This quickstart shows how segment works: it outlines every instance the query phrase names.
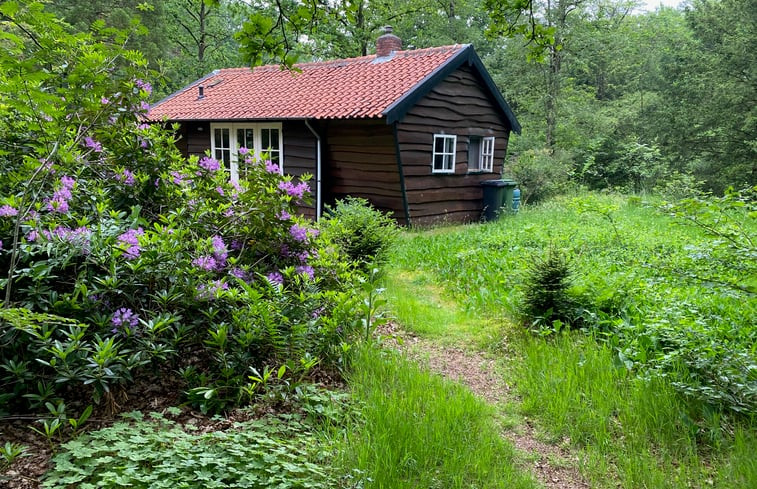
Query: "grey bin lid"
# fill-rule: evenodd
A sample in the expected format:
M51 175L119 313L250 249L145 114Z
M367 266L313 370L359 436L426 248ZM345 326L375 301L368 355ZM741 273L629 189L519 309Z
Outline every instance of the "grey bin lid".
M515 187L518 183L512 180L496 179L498 180L486 180L479 183L483 186L498 187Z

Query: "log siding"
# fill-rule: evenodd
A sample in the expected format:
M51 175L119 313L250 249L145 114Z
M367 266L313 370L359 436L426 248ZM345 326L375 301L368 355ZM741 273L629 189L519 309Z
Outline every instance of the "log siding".
M364 198L376 207L397 219L404 222L404 210L395 150L393 128L386 124L386 119L348 119L325 121L323 125L326 142L323 163L323 179L324 203L330 205L339 199L349 196Z
M480 220L483 208L483 190L479 182L500 177L511 128L509 124L494 107L494 103L481 81L469 67L462 66L437 85L410 110L398 125L398 139L403 167L411 220L413 224L427 225L439 222L468 222ZM434 134L457 135L455 174L432 174L432 147ZM468 151L471 137L495 137L493 172L468 172Z

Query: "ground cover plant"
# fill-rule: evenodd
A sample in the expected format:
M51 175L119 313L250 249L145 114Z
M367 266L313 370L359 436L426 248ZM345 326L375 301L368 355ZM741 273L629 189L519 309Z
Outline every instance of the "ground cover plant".
M297 416L288 415L262 420L235 422L209 432L192 425L181 426L159 413L151 413L151 419L144 419L142 412L126 413L124 419L105 429L86 434L61 446L64 451L55 457L55 468L46 476L43 488L77 487L82 489L100 487L170 488L267 488L271 487L309 489L336 487L338 479L329 469L327 462L332 456L329 446L313 432L313 428Z
M473 314L507 323L514 322L529 334L508 336L516 364L522 360L523 369L511 369L509 378L523 393L528 414L541 417L556 437L566 436L583 446L606 445L614 448L587 454L588 458L615 460L626 488L663 483L681 487L692 481L714 480L728 488L755 479L753 464L744 456L755 446L755 334L754 260L743 260L755 231L752 189L716 198L701 196L672 205L633 196L585 194L561 197L492 224L468 226L403 235L393 257L392 267L401 273L415 269ZM556 249L567 257L569 315L555 319L523 307L530 294L525 287L545 282L534 279L531 263L548 258L548 249ZM661 430L659 439L645 439L661 423L678 430ZM679 478L664 481L674 466ZM701 467L711 462L717 467L712 474ZM563 336L570 326L580 331ZM716 224L716 232L701 223ZM604 471L593 464L596 475ZM639 411L638 419L628 413Z

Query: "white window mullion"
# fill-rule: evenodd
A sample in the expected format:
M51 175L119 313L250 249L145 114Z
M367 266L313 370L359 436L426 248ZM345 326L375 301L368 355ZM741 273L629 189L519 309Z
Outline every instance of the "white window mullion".
M432 173L454 173L455 169L456 151L456 141L457 137L453 135L435 134L433 142L432 161Z
M221 163L228 172L231 180L238 181L240 177L245 175L244 161L239 161L239 148L245 146L258 160L270 147L272 156L275 154L275 158L283 172L283 138L282 123L211 123L211 155Z

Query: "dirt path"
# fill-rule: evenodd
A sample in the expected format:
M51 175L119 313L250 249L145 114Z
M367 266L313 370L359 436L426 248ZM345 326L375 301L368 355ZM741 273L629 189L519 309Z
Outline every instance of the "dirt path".
M381 328L379 334L389 338L392 345L420 364L448 379L464 384L475 394L491 404L500 405L517 400L510 387L505 382L502 375L497 373L495 361L482 352L453 347L445 347L402 330L392 323ZM584 489L592 487L578 472L579 459L565 448L545 443L537 438L534 427L526 419L523 424L514 428L502 429L502 436L509 440L522 455L526 466L545 487L551 489Z

